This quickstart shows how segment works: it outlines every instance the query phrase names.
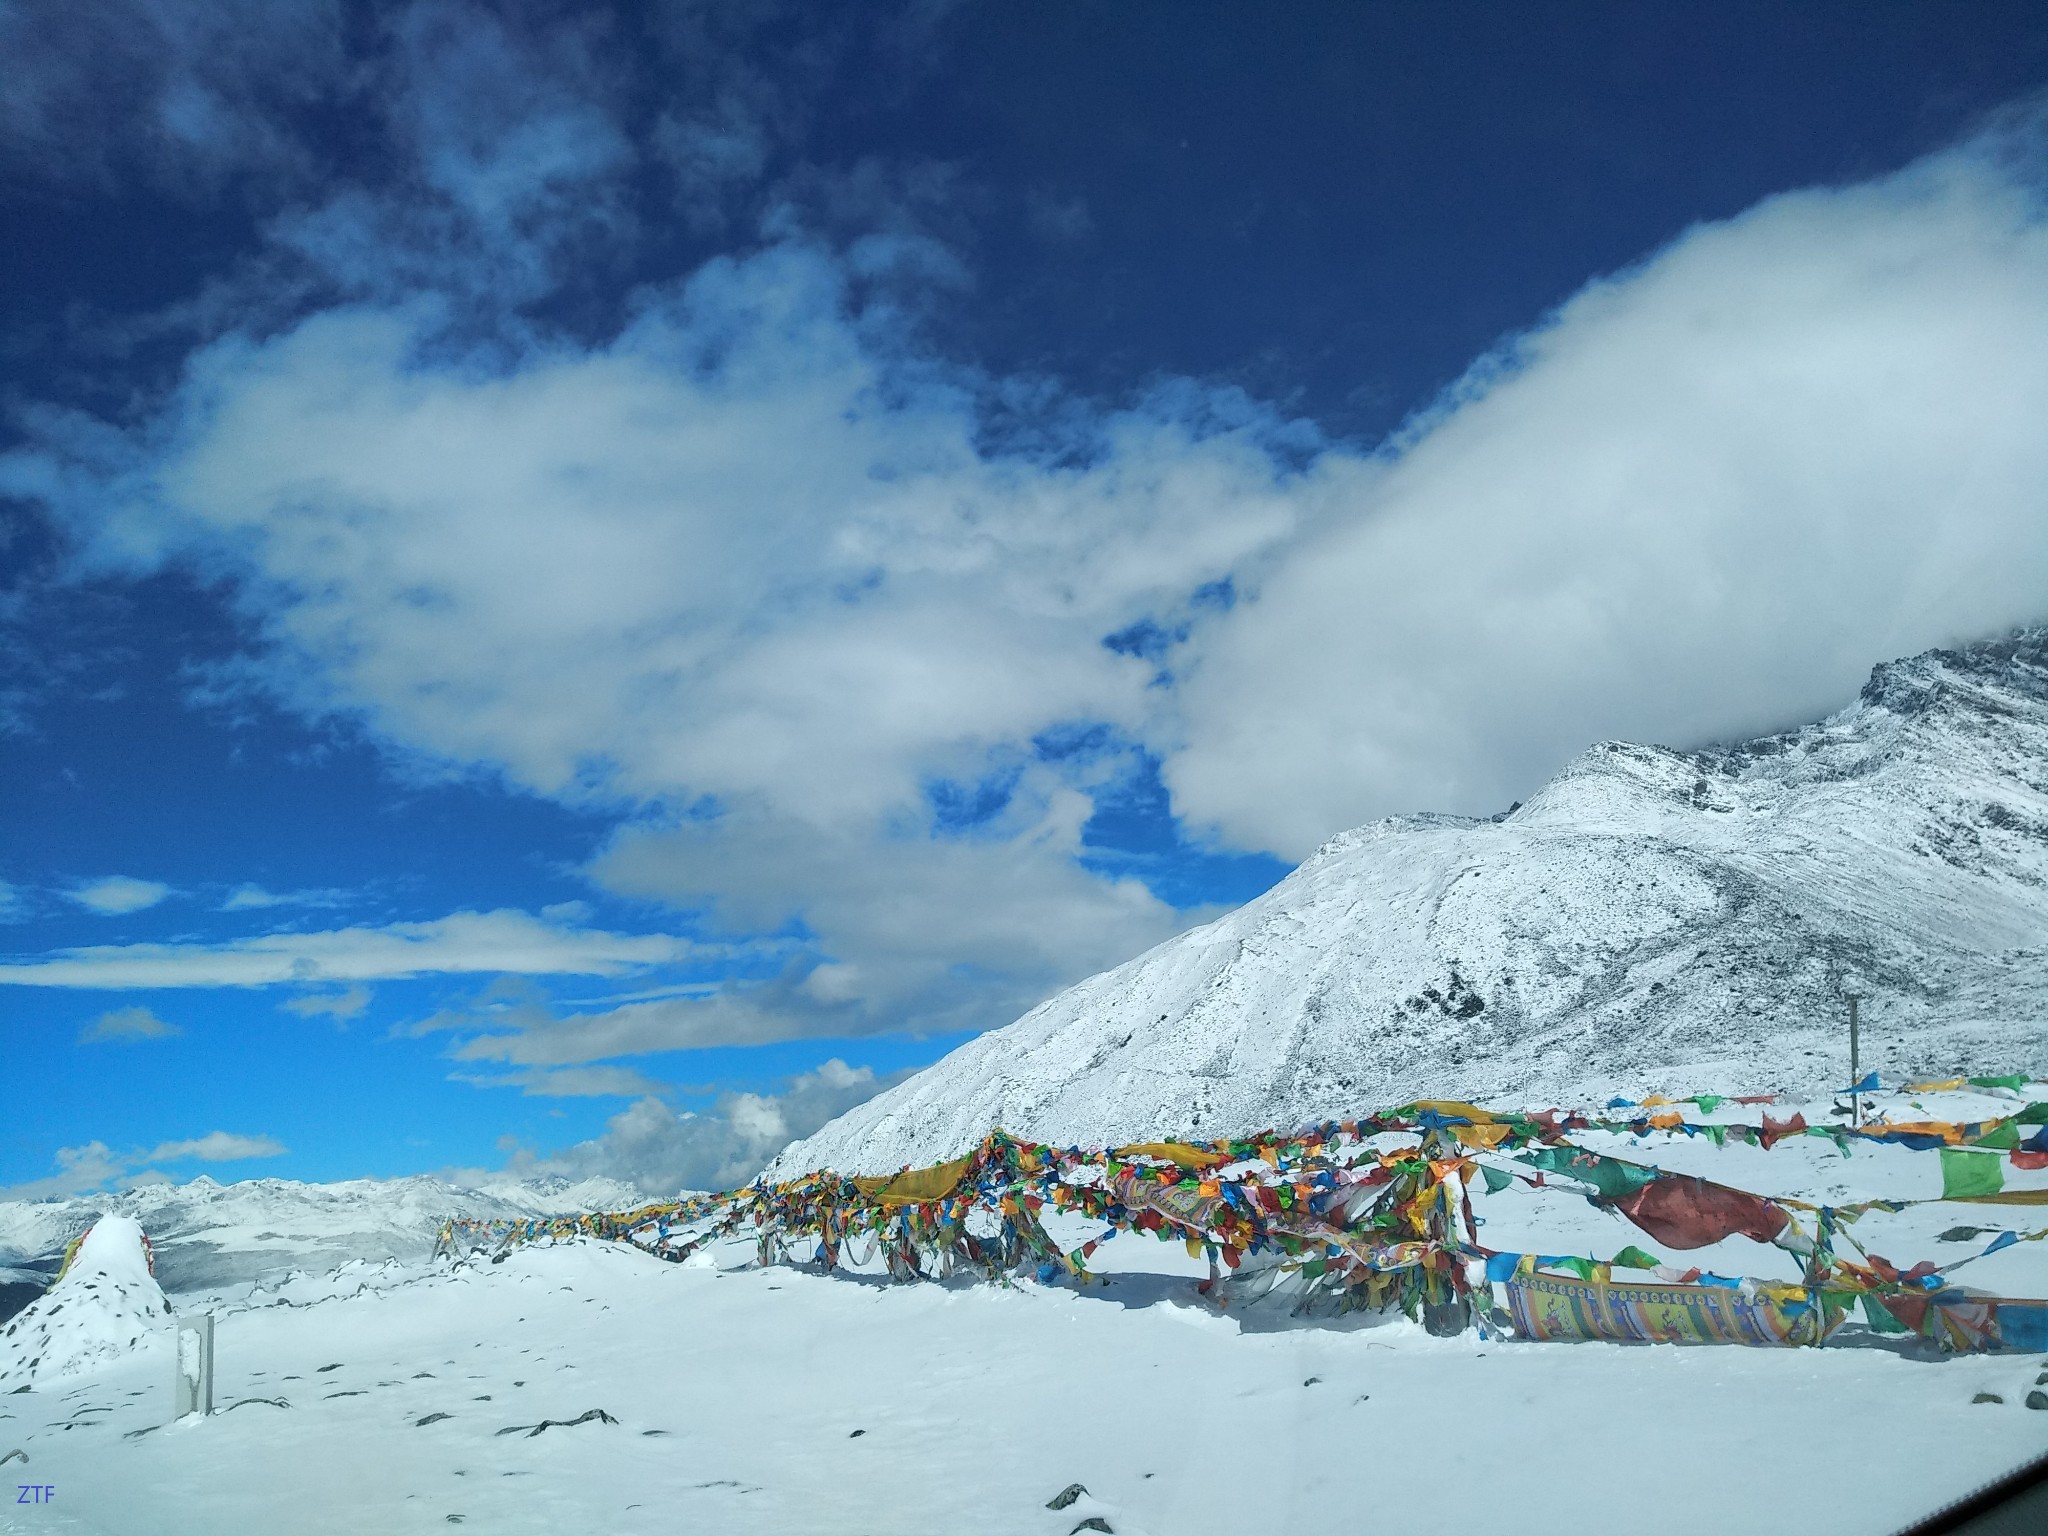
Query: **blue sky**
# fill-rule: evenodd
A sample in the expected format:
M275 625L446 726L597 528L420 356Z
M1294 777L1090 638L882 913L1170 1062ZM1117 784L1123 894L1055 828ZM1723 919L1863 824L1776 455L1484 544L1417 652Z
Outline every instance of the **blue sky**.
M122 2L85 21L53 8L0 3L0 339L0 1032L17 1098L0 1137L0 1189L46 1195L168 1175L340 1177L440 1170L612 1173L658 1189L742 1179L781 1143L1060 988L1265 889L1329 835L1381 814L1497 811L1601 736L1701 743L1807 720L1846 700L1874 661L2048 616L2048 228L2042 220L2048 25L2037 6L1351 7L891 5L821 18L800 7Z

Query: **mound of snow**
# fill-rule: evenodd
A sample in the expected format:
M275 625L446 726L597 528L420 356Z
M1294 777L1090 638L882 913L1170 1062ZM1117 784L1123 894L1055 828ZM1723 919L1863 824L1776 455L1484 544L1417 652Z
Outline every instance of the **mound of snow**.
M149 1269L141 1226L131 1218L110 1215L97 1222L83 1240L71 1268L58 1283L0 1330L0 1392L87 1373L131 1354L162 1333L172 1310Z
M1879 666L1856 704L1816 726L1731 747L1694 751L1606 742L1581 755L1525 805L1493 820L1423 815L1378 822L1336 837L1266 895L1050 1000L788 1148L770 1167L776 1177L815 1167L876 1173L960 1155L994 1126L1055 1143L1098 1144L1289 1126L1439 1095L1518 1105L1582 1102L1654 1090L1819 1093L1847 1082L1844 992L1864 995L1863 1065L1893 1077L2041 1068L2048 999L2048 630Z

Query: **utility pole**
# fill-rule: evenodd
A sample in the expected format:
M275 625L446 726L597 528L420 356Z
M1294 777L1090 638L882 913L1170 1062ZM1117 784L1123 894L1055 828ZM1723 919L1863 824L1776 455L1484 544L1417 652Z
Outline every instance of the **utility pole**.
M1852 1109L1852 1124L1860 1128L1861 1123L1859 1040L1859 1010L1860 996L1856 994L1847 994L1849 1008L1849 1043Z

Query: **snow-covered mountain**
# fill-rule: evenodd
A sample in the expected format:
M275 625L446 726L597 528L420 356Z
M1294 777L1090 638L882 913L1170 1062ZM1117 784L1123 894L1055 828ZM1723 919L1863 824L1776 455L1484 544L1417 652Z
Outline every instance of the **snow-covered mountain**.
M867 1173L959 1154L995 1125L1052 1142L1105 1143L1165 1134L1212 1135L1308 1121L1435 1095L1528 1105L1655 1090L1820 1091L1847 1082L1845 992L1863 995L1863 1063L1890 1074L2048 1067L2048 628L1877 666L1857 702L1816 726L1727 747L1691 752L1608 741L1585 752L1524 805L1490 821L1423 814L1380 821L1335 837L1265 896L1066 991L787 1148L770 1168L778 1176L817 1166Z
M611 1179L518 1181L493 1179L478 1187L459 1187L425 1176L387 1180L366 1179L322 1184L264 1178L223 1185L203 1176L187 1184L145 1186L118 1193L31 1202L0 1202L0 1275L48 1283L66 1242L105 1214L134 1218L149 1235L155 1249L158 1280L175 1293L236 1284L295 1268L323 1270L353 1259L421 1259L430 1252L439 1223L450 1214L500 1218L631 1208L646 1198L630 1185Z

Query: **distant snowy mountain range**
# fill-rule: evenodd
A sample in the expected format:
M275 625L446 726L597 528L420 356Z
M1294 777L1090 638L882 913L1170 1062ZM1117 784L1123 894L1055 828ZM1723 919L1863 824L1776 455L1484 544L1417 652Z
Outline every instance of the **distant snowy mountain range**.
M632 1185L609 1179L488 1182L480 1187L457 1187L430 1176L318 1184L265 1178L223 1185L205 1176L186 1184L146 1186L123 1192L32 1202L0 1202L0 1282L23 1304L53 1278L65 1244L105 1214L135 1219L152 1239L161 1287L173 1293L239 1284L294 1269L324 1270L354 1259L422 1259L430 1253L440 1221L452 1214L498 1218L631 1208L646 1200Z
M960 1154L996 1125L1043 1140L1082 1144L1255 1130L1443 1095L1526 1106L1663 1090L1824 1092L1847 1082L1845 993L1863 995L1863 1064L1891 1075L2048 1068L2048 628L1878 666L1855 704L1817 725L1728 747L1688 752L1608 741L1583 753L1526 804L1490 821L1424 814L1380 821L1335 837L1264 897L1066 991L787 1148L770 1167L778 1177L817 1166L872 1173Z

